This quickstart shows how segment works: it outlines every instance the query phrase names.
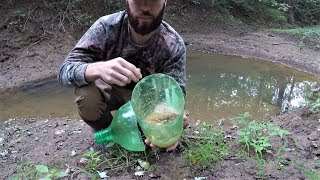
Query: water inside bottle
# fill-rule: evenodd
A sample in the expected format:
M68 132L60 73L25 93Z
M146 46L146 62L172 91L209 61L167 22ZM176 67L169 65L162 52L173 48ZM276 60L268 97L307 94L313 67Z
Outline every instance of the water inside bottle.
M165 103L161 103L157 105L152 113L151 113L143 120L147 123L153 124L156 125L160 125L168 123L174 121L179 115L177 111L173 108L169 106L168 107Z

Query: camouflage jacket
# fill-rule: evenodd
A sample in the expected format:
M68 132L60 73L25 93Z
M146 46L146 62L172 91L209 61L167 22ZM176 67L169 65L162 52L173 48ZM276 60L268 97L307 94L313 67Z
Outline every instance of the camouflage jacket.
M126 11L120 11L120 12L101 17L94 23L82 37L77 44L71 51L60 68L58 75L58 80L60 84L71 86L82 86L87 84L84 75L88 63L100 61L107 61L120 56L140 69L143 77L155 73L162 73L170 75L178 82L184 93L185 93L186 83L186 48L182 38L173 28L163 21L152 37L148 41L145 45L141 46L134 44L130 39L130 35L128 31L128 20ZM130 84L125 87L132 90L135 84L132 80Z

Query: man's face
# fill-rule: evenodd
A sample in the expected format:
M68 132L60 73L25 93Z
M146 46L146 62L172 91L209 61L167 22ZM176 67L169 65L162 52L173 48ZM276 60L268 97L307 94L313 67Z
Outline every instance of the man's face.
M165 0L127 0L127 9L129 22L131 26L134 30L137 33L141 35L145 35L150 33L158 28L162 21L166 2Z

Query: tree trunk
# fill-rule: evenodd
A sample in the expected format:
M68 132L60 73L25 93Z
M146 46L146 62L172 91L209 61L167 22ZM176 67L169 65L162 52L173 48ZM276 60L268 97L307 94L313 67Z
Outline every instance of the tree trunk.
M295 24L294 11L294 3L293 1L295 0L286 0L286 2L289 6L288 11L288 19L290 24L293 25Z

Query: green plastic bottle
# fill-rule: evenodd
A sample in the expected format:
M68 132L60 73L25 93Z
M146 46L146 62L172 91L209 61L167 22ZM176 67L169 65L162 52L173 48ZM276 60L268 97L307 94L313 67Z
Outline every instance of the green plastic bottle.
M135 115L132 109L131 102L129 101L121 107L119 108L114 117L110 126L107 128L94 133L94 137L95 141L99 144L110 142L112 141L120 145L124 148L130 151L145 151L145 146L142 140L140 132L137 125L137 121L135 117Z
M181 136L183 131L183 117L185 101L184 96L182 90L176 81L170 76L163 74L157 73L159 74L153 74L146 77L139 81L139 82L135 87L132 93L131 101L132 107L138 122L144 134L151 142L153 144L161 148L165 148L170 146L174 144Z

